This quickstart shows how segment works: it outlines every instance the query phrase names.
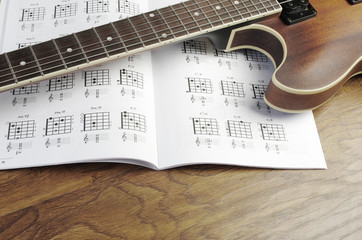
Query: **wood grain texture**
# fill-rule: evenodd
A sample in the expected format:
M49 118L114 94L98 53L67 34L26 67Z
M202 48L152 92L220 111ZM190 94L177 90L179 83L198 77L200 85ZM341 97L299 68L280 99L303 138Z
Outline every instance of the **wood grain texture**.
M359 239L362 234L362 128L362 76L350 80L326 105L314 111L320 136L329 170L270 170L210 165L193 166L161 171L156 171L136 166L121 164L83 164L5 171L0 171L0 239Z

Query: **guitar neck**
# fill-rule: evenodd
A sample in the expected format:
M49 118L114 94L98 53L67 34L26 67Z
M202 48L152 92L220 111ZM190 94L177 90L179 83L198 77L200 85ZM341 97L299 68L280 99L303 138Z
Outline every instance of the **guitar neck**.
M0 92L74 71L101 64L108 61L127 56L175 42L190 38L213 31L254 20L262 19L265 17L280 13L282 9L277 0L191 0L121 20L55 39L0 55Z

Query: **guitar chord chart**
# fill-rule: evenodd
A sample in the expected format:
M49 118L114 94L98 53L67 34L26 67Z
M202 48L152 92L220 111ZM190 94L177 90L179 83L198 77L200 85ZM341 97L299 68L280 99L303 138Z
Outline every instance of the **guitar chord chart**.
M27 47L33 45L40 43L41 42L28 42L26 43L19 43L17 44L18 48L19 49Z
M142 73L137 72L129 70L123 69L121 69L120 72L120 85L124 85L131 86L143 89L144 78Z
M207 52L206 43L202 41L188 40L189 41L184 41L182 45L182 53L190 54L194 54L207 55Z
M109 70L107 69L104 69L100 70L92 70L84 71L83 74L84 74L85 86L88 87L93 86L110 85L110 81Z
M38 93L39 87L39 83L34 83L36 84L32 84L28 85L12 90L12 94L14 95L18 95L31 94Z
M109 12L109 0L89 0L91 1L87 1L86 4L85 12L88 14L96 13Z
M54 117L56 118L51 117L46 119L46 126L45 135L48 136L54 135L65 134L71 133L72 127L72 116L63 116L61 117Z
M254 94L253 98L256 99L262 99L260 100L264 99L265 92L267 88L267 85L264 85L252 84L252 89Z
M24 22L28 21L32 21L43 20L44 18L45 13L45 9L44 7L40 7L38 8L30 8L22 9L22 11L20 21Z
M83 130L86 131L105 130L110 129L110 113L108 112L98 112L96 113L88 113L83 115Z
M237 53L234 51L228 52L222 51L224 50L215 49L214 52L214 56L218 57L227 58L233 59L237 59Z
M268 57L262 53L258 51L251 49L246 49L242 50L246 60L248 61L259 62L268 62Z
M123 1L124 0L118 0L118 12L133 15L138 15L140 12L139 6L138 4L127 0Z
M211 79L203 78L199 78L189 77L188 80L188 86L189 90L187 91L194 93L203 93L212 94L213 92Z
M221 81L222 93L222 94L226 96L241 97L245 97L245 91L244 93L243 83L232 81Z
M9 124L8 133L8 135L7 139L10 140L21 139L30 138L34 137L35 127L35 121L33 120L29 120L27 121L10 122Z
M283 125L279 124L260 124L261 130L262 132L262 136L264 140L273 141L286 141L285 132L284 134L284 129Z
M49 86L48 90L51 91L56 91L68 89L72 89L74 84L75 74L73 73L65 75L59 77L53 78L49 80Z
M68 4L56 5L54 9L54 18L62 18L74 16L76 15L77 7L77 3L72 3Z
M208 118L192 118L193 124L194 135L219 135L218 124L217 120L216 119Z
M144 115L128 112L122 112L121 115L121 127L122 129L133 130L142 132L146 132L146 118Z
M253 138L252 136L251 123L249 122L238 121L232 120L228 120L227 122L228 132L228 136L232 137L243 138L251 139Z

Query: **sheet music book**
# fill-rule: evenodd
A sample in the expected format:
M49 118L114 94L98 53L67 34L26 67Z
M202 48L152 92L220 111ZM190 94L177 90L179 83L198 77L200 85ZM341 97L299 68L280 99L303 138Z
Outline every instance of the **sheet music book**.
M274 70L273 64L265 55L253 50L226 52L214 48L204 37L188 40L77 72L71 73L9 91L0 93L0 169L6 169L88 162L116 162L140 165L155 169L164 169L191 164L222 164L254 167L292 169L325 169L326 165L312 112L297 114L282 113L268 107L263 100L263 94ZM160 7L166 3L153 0L72 0L68 1L24 0L2 0L0 6L0 52L10 51L137 14ZM166 4L173 4L178 0L168 0Z

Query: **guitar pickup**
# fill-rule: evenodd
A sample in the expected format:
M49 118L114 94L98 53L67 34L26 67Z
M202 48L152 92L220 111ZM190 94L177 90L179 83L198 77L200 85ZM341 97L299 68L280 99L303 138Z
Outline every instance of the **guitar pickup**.
M288 1L284 3L280 3L283 9L280 17L283 21L285 24L290 25L298 23L306 20L316 16L317 12L309 2L308 0L291 0L293 1ZM278 1L282 2L285 0L280 0Z

